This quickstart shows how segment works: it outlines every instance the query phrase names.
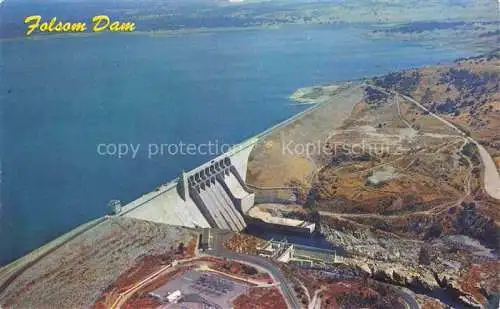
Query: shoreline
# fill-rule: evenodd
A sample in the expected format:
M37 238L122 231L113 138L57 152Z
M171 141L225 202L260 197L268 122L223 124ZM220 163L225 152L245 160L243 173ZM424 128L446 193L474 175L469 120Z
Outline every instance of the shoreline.
M23 255L16 258L5 264L0 265L0 284L5 281L1 277L14 268L13 272L17 271L17 268L22 268L26 267L26 264L30 264L34 261L42 258L65 243L73 238L73 235L85 232L90 232L94 226L89 226L94 222L101 221L109 217L107 215L103 215L87 222L82 223L76 227L36 248ZM305 110L300 112L281 122L252 137L245 139L231 150L238 149L238 146L244 145L253 139L261 139L279 129L307 115L321 106L323 104L311 104L311 106ZM147 196L158 193L153 187L153 190L138 197L124 205L124 207L135 204L134 202L139 201ZM177 181L177 177L158 186L157 187L171 188ZM352 82L346 82L336 89L340 91L352 84ZM199 167L195 167L193 170L197 169Z
M302 113L291 118L279 126L272 127L259 137L263 138L255 147L252 158L249 162L247 181L249 185L262 188L279 187L288 187L290 181L312 179L315 172L321 163L321 158L303 153L295 156L290 153L290 149L298 146L311 144L311 140L320 145L324 145L329 136L340 127L351 114L355 107L361 100L363 95L362 87L363 83L359 81L350 81L338 84L301 88L295 92L295 99L305 95L310 107ZM313 98L307 97L311 92L317 94L318 90L322 95ZM323 93L324 89L328 90Z
M328 101L331 96L335 95L336 92L342 88L341 84L325 84L327 85L322 85L303 87L298 89L288 97L292 101L296 103L296 105L306 105L319 104Z
M0 38L0 42L18 41L27 40L37 40L69 38L82 37L89 37L99 35L145 35L153 37L172 37L195 34L209 34L233 32L255 31L268 30L279 30L291 27L322 27L330 26L353 27L357 27L364 26L368 30L372 27L372 23L344 23L340 24L290 24L268 25L261 25L242 27L237 27L189 28L185 28L174 30L137 30L132 32L122 33L96 32L70 33L64 33L42 34L37 33L29 36L21 36Z

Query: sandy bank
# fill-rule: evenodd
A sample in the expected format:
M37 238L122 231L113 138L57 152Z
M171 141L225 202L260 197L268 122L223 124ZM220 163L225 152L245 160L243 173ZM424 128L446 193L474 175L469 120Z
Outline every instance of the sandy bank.
M345 84L336 89L332 94L325 97L321 96L320 102L308 112L273 130L256 144L250 156L247 178L247 183L260 187L274 187L289 186L291 181L308 182L322 163L321 156L322 149L333 132L342 125L344 120L348 118L356 104L362 100L364 93L362 86L358 84Z
M338 85L326 85L322 86L317 86L301 88L292 94L289 98L293 101L300 104L315 104L327 102L339 90L340 86Z

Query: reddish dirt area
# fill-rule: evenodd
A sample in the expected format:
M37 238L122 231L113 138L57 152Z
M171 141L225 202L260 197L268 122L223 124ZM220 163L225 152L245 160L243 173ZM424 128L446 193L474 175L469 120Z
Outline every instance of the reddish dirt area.
M234 300L233 304L233 308L238 309L265 309L269 308L278 309L286 309L287 307L286 303L283 297L278 288L265 288L253 287L248 294L240 296Z
M176 277L181 275L185 272L193 268L193 265L189 265L166 273L159 277L149 284L138 290L121 308L128 309L158 308L161 304L157 301L149 296L148 293L155 290L160 287L164 285L169 281ZM110 304L112 304L118 295L118 293L112 292L104 294L98 302L94 305L93 309L104 309L109 308Z
M374 290L369 287L363 287L357 282L336 282L338 283L327 284L322 292L318 296L321 301L321 308L340 308L339 302L342 305L350 302L350 297L354 298L358 298L357 301L375 299L378 297L378 293Z
M486 298L481 291L483 289L489 294L498 293L500 288L500 278L498 274L500 270L500 261L491 261L486 263L473 265L469 268L467 272L463 274L459 280L460 288L465 292L470 294L477 302L482 303L486 302Z
M296 276L307 289L311 298L317 291L319 300L322 309L344 308L405 308L403 302L394 292L391 286L385 285L373 280L369 279L358 278L354 280L335 280L324 277L315 271L307 270L300 270ZM294 289L297 294L297 288ZM298 296L303 300L305 298Z
M160 287L165 284L173 278L181 275L186 271L201 265L205 265L214 270L239 277L246 283L243 279L251 279L268 283L273 283L272 278L266 273L261 272L253 267L237 262L218 259L210 257L203 257L201 258L187 262L181 266L163 274L152 282L138 290L125 304L123 308L154 308L159 304L148 296L148 293ZM144 257L137 262L136 266L126 273L119 277L117 281L110 285L93 307L95 309L103 309L108 308L117 298L119 294L130 289L133 285L142 280L172 261L174 259L169 257L174 256L180 260L179 251L175 255L148 256ZM185 253L190 251L186 249Z
M145 256L139 259L134 266L130 270L118 277L118 279L107 288L97 302L93 306L94 309L101 309L108 308L114 301L119 294L130 289L133 285L147 277L166 265L176 260L185 259L194 256L194 253L196 245L196 240L192 240L187 245L179 244L177 248L171 248L172 251L163 254L151 256ZM162 280L157 280L154 282L158 282Z
M120 293L125 292L128 288L132 287L133 283L131 281L130 284L126 286L122 287L114 285L114 289L107 289L102 295L96 303L94 304L93 309L106 309L110 307L116 300L119 296ZM124 309L126 305L127 306L132 306L129 308L142 308L144 307L135 305L140 303L145 302L145 304L150 303L149 298L141 289L129 300L124 304ZM185 271L185 269L177 270L167 274L163 275L154 281L154 283L147 286L147 290L151 291L164 284L169 281L172 277L176 276L180 272ZM149 306L145 306L144 308L149 308ZM144 275L145 278L148 275ZM139 281L143 279L139 279Z
M261 272L255 268L244 264L232 261L218 261L212 265L210 265L212 269L220 271L225 273L234 275L242 278L249 279L259 280L267 282L272 283L273 281L269 274Z
M121 307L123 309L152 309L157 308L161 306L161 303L152 298L133 298Z
M188 258L193 256L191 247L195 244L190 244L184 249L176 249L174 251L160 255L150 256L146 256L140 259L132 269L128 272L119 277L116 282L109 287L113 289L120 291L128 289L132 285L158 270L162 267L176 260Z
M239 253L252 254L257 254L257 247L266 243L267 242L263 239L248 235L242 234L236 234L235 236L228 240L224 243L224 247L231 251Z
M444 309L445 307L443 305L436 301L430 300L426 300L422 305L421 309Z

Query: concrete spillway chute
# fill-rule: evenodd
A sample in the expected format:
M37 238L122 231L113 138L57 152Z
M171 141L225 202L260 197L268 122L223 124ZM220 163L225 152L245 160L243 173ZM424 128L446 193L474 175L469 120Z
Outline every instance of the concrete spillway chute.
M145 220L192 227L211 227L241 231L246 225L242 215L254 202L254 193L247 188L244 182L249 154L256 140L250 140L209 162L205 163L189 172L182 172L176 182L172 182L162 186L157 190L147 194L123 207L121 214Z

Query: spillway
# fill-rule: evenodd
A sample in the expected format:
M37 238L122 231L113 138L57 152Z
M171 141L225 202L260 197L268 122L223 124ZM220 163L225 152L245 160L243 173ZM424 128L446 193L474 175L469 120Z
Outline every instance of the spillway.
M216 227L223 229L230 229L230 227L223 215L218 204L212 198L209 191L205 190L201 190L200 193L200 197L203 202L205 206L209 211L213 218L216 223Z
M237 171L232 164L230 159L225 159L207 167L196 174L190 175L187 182L190 192L194 192L193 200L198 206L204 212L211 217L210 221L214 227L236 231L242 231L246 226L241 210L241 201L252 194L244 189L239 182L238 178L235 174Z
M209 195L213 196L212 197L212 199L216 204L216 206L219 210L219 212L223 217L231 230L238 230L238 226L234 220L232 212L234 211L234 206L231 204L227 204L219 195L218 197L216 185L213 185L209 187Z
M189 172L181 174L177 181L161 187L155 191L147 194L133 202L123 207L120 214L146 220L190 227L210 227L237 231L241 231L247 227L243 215L254 203L254 193L246 185L244 181L248 157L253 146L254 140L236 149L204 164Z
M215 188L216 192L221 198L224 202L223 202L238 230L242 230L244 229L246 225L244 219L240 213L235 206L233 202L226 192L222 186L216 184Z

